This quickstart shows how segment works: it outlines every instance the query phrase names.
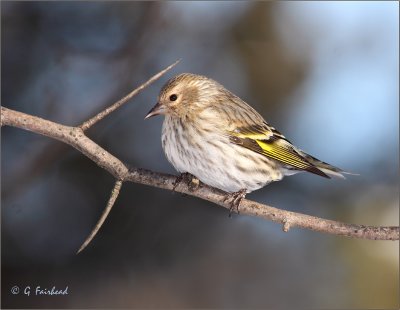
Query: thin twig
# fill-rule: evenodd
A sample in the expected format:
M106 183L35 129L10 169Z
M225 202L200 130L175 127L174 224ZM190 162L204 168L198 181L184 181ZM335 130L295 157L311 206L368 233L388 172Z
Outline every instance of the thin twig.
M119 194L122 184L122 180L117 180L112 191L108 202L106 207L103 212L100 218L93 229L90 234L83 243L79 249L76 254L78 254L87 247L87 246L92 240L95 236L103 224L108 215L112 208Z
M136 88L127 95L96 115L88 120L82 123L79 127L84 131L85 131L91 127L96 123L114 111L120 107L145 88L158 79L168 71L180 62L180 59L175 62L163 70L156 74L147 81Z

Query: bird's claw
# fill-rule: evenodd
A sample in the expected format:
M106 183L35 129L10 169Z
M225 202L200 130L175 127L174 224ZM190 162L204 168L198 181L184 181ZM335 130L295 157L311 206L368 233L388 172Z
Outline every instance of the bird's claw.
M238 215L239 213L239 208L241 201L245 198L247 191L246 189L243 189L236 192L230 193L229 193L226 195L223 201L226 202L224 201L230 200L229 217L233 216L232 215L232 212L235 211Z
M173 184L173 191L175 191L178 185L183 182L186 183L186 184L191 192L195 191L200 185L200 181L195 177L189 173L185 172L186 173L181 173L176 179Z

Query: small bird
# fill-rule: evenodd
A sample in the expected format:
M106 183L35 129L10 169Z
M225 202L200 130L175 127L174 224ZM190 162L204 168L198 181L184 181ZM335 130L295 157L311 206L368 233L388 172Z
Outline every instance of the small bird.
M162 146L168 160L181 175L187 173L194 176L203 183L227 192L226 198L231 198L231 211L235 206L238 211L239 204L246 194L265 186L271 182L281 180L284 176L306 171L327 178L332 176L344 178L343 174L347 172L314 158L296 147L278 131L266 122L260 114L240 98L226 89L219 83L204 76L187 73L182 73L168 80L159 93L157 104L150 110L145 119L161 114L166 115L162 128Z

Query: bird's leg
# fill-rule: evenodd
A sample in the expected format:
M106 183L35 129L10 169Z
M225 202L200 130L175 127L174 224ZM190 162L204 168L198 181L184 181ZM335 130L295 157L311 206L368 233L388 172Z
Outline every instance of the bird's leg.
M188 177L190 174L186 172L185 173L181 173L175 180L173 183L173 189L171 190L175 191L177 186L182 182L185 180L186 183L188 178Z
M234 211L238 214L239 214L239 207L242 200L244 199L247 192L247 190L246 189L242 189L236 192L230 193L229 193L226 195L223 201L226 202L224 201L230 200L230 203L231 205L229 209L229 217L233 216L232 215L233 210Z
M176 187L182 182L186 183L190 191L195 191L199 186L200 185L200 181L195 177L189 173L185 172L186 173L181 173L176 179L173 184L173 191L175 191Z

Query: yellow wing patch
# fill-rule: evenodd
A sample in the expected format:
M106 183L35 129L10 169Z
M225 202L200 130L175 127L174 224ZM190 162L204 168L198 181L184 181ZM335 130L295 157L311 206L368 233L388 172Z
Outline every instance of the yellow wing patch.
M279 139L271 143L267 143L259 140L254 141L259 145L262 150L262 153L267 156L284 163L290 165L299 169L306 169L312 166L307 162L299 155L289 148L281 145L279 145Z
M328 177L327 175L301 154L297 152L290 142L280 133L272 127L271 127L264 123L264 126L254 125L256 126L238 128L232 132L230 132L230 136L231 142L246 148L287 165L300 170L305 170L324 177Z
M247 138L255 140L266 140L273 136L273 132L266 127L266 128L263 127L258 125L254 125L256 126L237 128L232 134L235 136L243 139Z

